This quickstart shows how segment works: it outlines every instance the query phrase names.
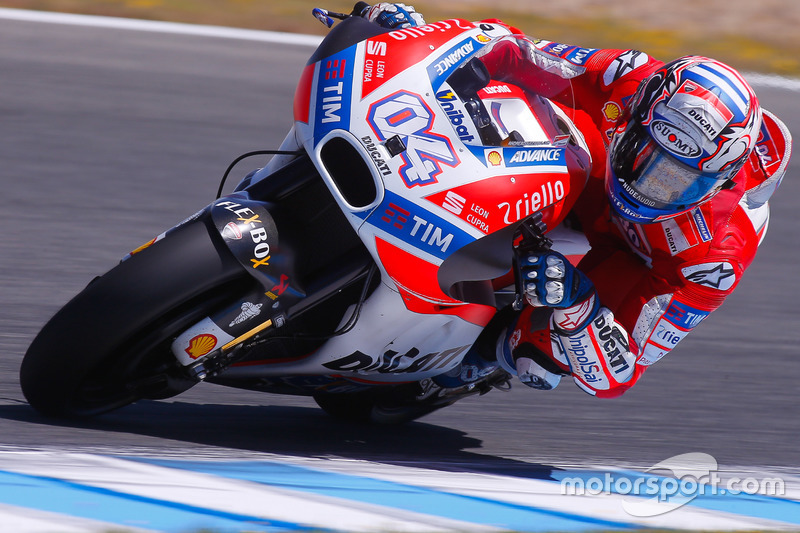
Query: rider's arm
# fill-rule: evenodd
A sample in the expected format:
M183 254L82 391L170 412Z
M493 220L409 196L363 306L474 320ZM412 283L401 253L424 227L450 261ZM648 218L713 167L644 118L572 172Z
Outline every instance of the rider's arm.
M513 35L499 39L479 54L480 59L487 67L492 78L516 85L559 102L569 107L581 108L591 113L596 124L602 122L603 104L611 99L613 94L630 95L634 93L639 82L662 63L641 52L633 50L585 48L531 38L523 35Z
M757 147L736 179L737 186L714 197L708 205L660 224L641 226L619 222L617 226L626 243L622 244L604 228L590 235L593 247L579 265L593 283L601 308L592 323L580 333L559 331L558 321L566 316L562 311L554 310L551 327L554 334L553 357L564 371L569 371L581 388L600 397L617 397L634 385L648 367L665 356L732 293L754 258L767 230L769 217L768 200L783 179L791 154L791 135L783 123L771 113L764 111L764 120ZM586 222L603 218L597 212L587 211L599 195L586 194L580 207L587 215ZM595 373L589 359L596 359Z
M647 368L665 356L712 312L719 308L727 296L731 294L754 257L763 228L756 228L747 211L741 206L734 206L729 212L727 223L718 226L708 246L697 246L681 261L663 249L650 267L626 249L603 247L593 249L580 264L596 288L600 310L588 326L580 331L567 331L558 324L567 314L554 311L550 326L555 338L553 357L566 363L576 383L584 390L599 397L617 397L635 384ZM670 227L676 240L682 232L676 224Z

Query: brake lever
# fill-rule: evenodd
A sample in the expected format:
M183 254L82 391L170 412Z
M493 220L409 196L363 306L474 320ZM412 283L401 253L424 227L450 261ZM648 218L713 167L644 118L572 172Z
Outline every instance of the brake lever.
M314 8L312 11L313 16L329 28L331 28L334 23L334 19L344 20L354 16L360 16L366 8L370 7L368 3L360 1L355 4L353 11L349 14L335 12L320 8Z
M334 23L334 18L342 20L350 16L345 14L329 11L321 8L314 8L312 11L313 16L323 23L326 27L331 28Z

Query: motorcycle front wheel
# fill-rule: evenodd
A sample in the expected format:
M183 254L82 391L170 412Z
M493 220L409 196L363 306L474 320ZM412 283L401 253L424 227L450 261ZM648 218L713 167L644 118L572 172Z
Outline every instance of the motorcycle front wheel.
M253 283L202 221L195 221L172 232L166 238L125 261L92 282L50 319L31 344L23 360L20 371L20 383L25 397L32 407L45 415L63 417L88 417L111 411L142 399L161 399L173 396L190 388L195 382L184 375L170 348L173 339L189 326L230 302Z

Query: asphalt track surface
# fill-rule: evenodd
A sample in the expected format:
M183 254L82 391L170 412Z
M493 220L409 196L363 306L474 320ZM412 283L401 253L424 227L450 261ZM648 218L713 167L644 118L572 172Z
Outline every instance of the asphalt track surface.
M311 48L215 38L0 20L0 379L0 446L177 450L233 450L377 460L392 463L420 463L448 469L521 473L538 465L588 463L651 465L681 453L702 452L714 455L721 467L737 465L798 468L798 385L800 378L797 266L800 262L800 227L798 159L790 165L788 176L772 203L772 223L760 254L732 297L668 357L654 366L636 387L620 400L604 401L589 397L567 381L550 393L528 390L519 383L512 391L471 398L405 427L379 428L344 425L327 418L309 399L274 396L202 385L170 401L144 402L85 423L63 423L43 418L26 405L18 385L18 369L25 349L44 322L91 279L113 266L125 254L211 201L227 163L244 151L277 147L290 125L293 89ZM792 130L800 132L797 91L756 86L764 106L780 115ZM238 177L265 162L255 161L237 168Z

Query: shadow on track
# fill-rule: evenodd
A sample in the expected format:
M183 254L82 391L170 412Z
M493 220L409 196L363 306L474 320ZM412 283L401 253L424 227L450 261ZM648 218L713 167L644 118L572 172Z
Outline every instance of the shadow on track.
M117 448L118 438L111 435L130 434L186 443L180 450L191 449L193 444L258 452L307 457L321 457L332 456L400 465L415 466L452 472L476 472L537 479L552 479L553 467L467 451L481 447L481 441L459 430L425 423L420 421L398 426L379 426L344 422L333 419L317 408L305 407L199 404L183 402L142 401L119 411L88 420L70 421L47 418L35 412L26 404L0 406L0 418L24 423L50 426L52 430L95 435L80 442L106 443ZM144 444L137 439L136 448Z

